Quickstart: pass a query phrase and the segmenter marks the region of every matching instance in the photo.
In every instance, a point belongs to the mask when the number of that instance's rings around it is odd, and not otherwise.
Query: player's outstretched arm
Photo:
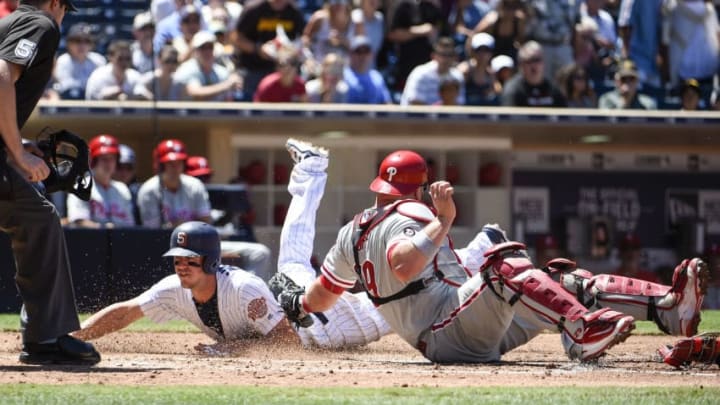
[[[307,313],[314,312],[322,312],[332,308],[339,298],[344,290],[340,290],[333,286],[326,286],[327,280],[323,284],[324,279],[323,277],[319,277],[311,284],[302,300],[302,306]]]
[[[74,332],[72,335],[77,338],[84,340],[90,340],[95,339],[124,328],[144,316],[140,305],[133,299],[113,304],[101,310],[93,315],[82,323],[81,330]]]

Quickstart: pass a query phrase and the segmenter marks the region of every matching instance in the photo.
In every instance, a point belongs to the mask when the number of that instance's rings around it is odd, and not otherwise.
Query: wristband
[[[418,249],[425,257],[431,258],[435,256],[439,250],[441,246],[436,246],[433,242],[427,235],[424,231],[418,231],[410,240],[416,249]]]

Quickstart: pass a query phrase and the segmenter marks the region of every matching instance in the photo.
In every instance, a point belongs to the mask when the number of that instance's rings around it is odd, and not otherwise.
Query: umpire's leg
[[[0,229],[6,232],[10,235],[17,268],[16,283],[24,304],[21,316],[22,337],[24,342],[40,342],[52,339],[76,330],[80,328],[76,306],[65,239],[55,207],[13,168],[8,168],[7,172],[12,191],[10,200],[0,200]]]

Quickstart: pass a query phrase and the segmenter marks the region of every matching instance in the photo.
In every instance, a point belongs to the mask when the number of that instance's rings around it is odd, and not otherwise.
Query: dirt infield
[[[312,351],[283,347],[269,347],[255,343],[249,344],[230,357],[212,357],[196,354],[194,345],[212,342],[202,334],[142,333],[122,332],[97,340],[96,345],[103,355],[103,361],[93,368],[26,366],[16,361],[20,345],[18,333],[0,333],[0,384],[27,383],[50,384],[86,383],[112,385],[186,385],[319,386],[400,387],[509,386],[647,386],[720,387],[720,369],[716,366],[677,371],[653,359],[654,349],[675,339],[661,336],[631,336],[625,343],[610,350],[609,354],[596,364],[586,365],[568,361],[562,352],[558,334],[545,334],[505,356],[502,363],[473,365],[438,365],[428,362],[396,336],[389,336],[367,347],[340,351]]]

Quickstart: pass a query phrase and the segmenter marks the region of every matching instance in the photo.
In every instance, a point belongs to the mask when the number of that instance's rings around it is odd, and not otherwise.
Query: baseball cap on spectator
[[[71,0],[62,0],[61,2],[66,6],[67,12],[73,12],[77,11],[77,9]]]
[[[193,15],[198,15],[196,16],[200,17],[200,11],[198,8],[191,4],[187,5],[186,5],[181,8],[179,13],[181,22],[186,20],[186,18]]]
[[[225,22],[218,20],[212,20],[208,25],[208,30],[214,34],[225,34],[227,31],[227,25]]]
[[[356,35],[351,39],[350,44],[350,51],[354,51],[363,47],[371,48],[370,38],[364,35]]]
[[[121,164],[134,165],[136,161],[135,151],[127,145],[123,144],[119,144],[119,159],[118,163]]]
[[[621,78],[630,77],[638,78],[638,73],[637,68],[635,64],[632,60],[623,60],[619,65],[617,73],[617,77]]]
[[[641,242],[639,238],[636,234],[632,233],[626,233],[622,239],[619,244],[619,250],[621,251],[638,250],[642,248]]]
[[[134,17],[133,24],[133,30],[141,30],[146,27],[151,26],[149,27],[154,27],[154,23],[152,15],[150,12],[143,12],[138,14]]]
[[[507,68],[512,69],[514,68],[514,63],[513,59],[509,56],[505,55],[496,55],[491,61],[491,67],[493,71],[497,73],[503,69]]]
[[[473,50],[477,50],[481,48],[486,48],[493,51],[495,44],[495,40],[493,36],[484,32],[481,32],[474,35],[471,40],[471,46]]]
[[[71,26],[68,31],[66,38],[69,41],[83,41],[81,40],[93,41],[92,28],[89,24],[81,22]]]
[[[191,44],[193,49],[198,49],[204,45],[210,43],[208,44],[213,44],[217,41],[215,35],[207,31],[200,31],[194,35]]]
[[[189,156],[186,162],[186,169],[185,171],[187,175],[195,177],[209,175],[213,173],[213,171],[209,163],[208,159],[202,156]]]
[[[681,84],[680,91],[681,95],[685,93],[685,92],[689,90],[694,90],[699,96],[701,93],[700,86],[698,81],[693,78],[691,78],[686,80]]]

